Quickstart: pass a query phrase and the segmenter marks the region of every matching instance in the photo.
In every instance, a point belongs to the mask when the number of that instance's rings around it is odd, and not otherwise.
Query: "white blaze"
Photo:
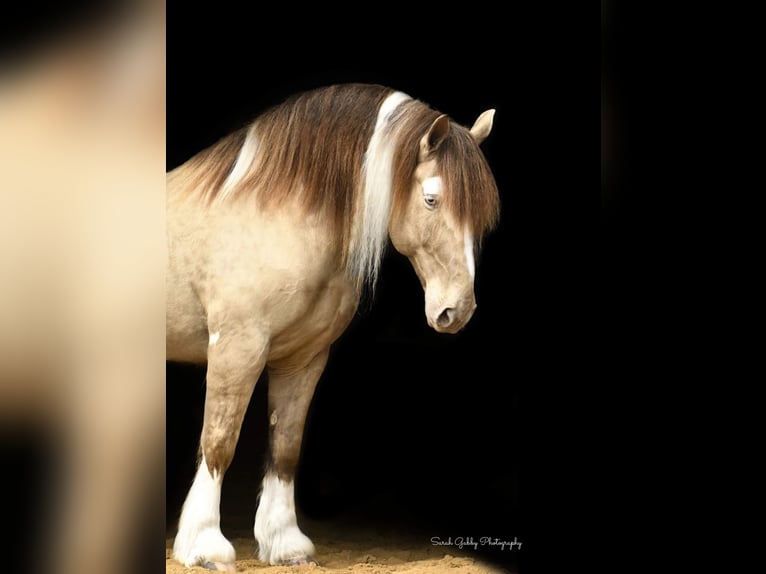
[[[475,271],[474,248],[473,236],[470,230],[467,227],[464,231],[464,250],[466,259],[466,263],[469,275],[473,278],[475,277]]]

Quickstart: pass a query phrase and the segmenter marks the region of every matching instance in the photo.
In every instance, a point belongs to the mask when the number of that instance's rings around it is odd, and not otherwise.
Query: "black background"
[[[283,6],[268,14],[251,14],[247,8],[221,1],[204,10],[168,4],[167,166],[169,170],[293,92],[339,82],[374,82],[402,90],[468,126],[487,108],[497,109],[493,131],[483,148],[501,190],[501,225],[486,239],[477,264],[476,293],[478,308],[470,324],[457,336],[439,335],[426,326],[422,288],[406,259],[392,250],[385,260],[374,303],[363,307],[334,348],[309,414],[297,487],[300,511],[320,521],[351,513],[366,524],[386,520],[420,526],[440,536],[490,536],[527,542],[524,553],[489,556],[492,560],[532,564],[532,556],[556,549],[548,530],[558,522],[559,505],[579,496],[571,488],[583,474],[584,446],[574,439],[588,423],[571,403],[593,379],[596,312],[595,240],[599,222],[599,128],[598,11],[568,13],[541,6],[510,5],[501,12],[478,4],[415,18],[407,9],[381,6],[364,17],[340,10]],[[167,387],[167,525],[171,536],[193,475],[204,400],[204,369],[169,363]],[[265,383],[257,386],[233,463],[224,483],[222,520],[245,505],[250,527],[262,469],[266,426]]]
[[[497,108],[495,127],[484,148],[502,191],[501,227],[487,239],[477,270],[477,314],[461,336],[443,337],[425,327],[421,290],[408,264],[394,253],[386,261],[375,304],[361,314],[335,348],[311,411],[298,487],[299,505],[308,516],[329,522],[347,511],[366,523],[420,524],[436,535],[518,536],[526,546],[517,554],[521,571],[547,571],[544,562],[562,560],[568,568],[601,560],[613,565],[670,564],[668,550],[676,550],[680,567],[725,550],[727,561],[747,545],[735,520],[711,520],[716,507],[752,508],[740,479],[736,448],[759,417],[740,414],[741,406],[761,405],[742,392],[725,393],[738,378],[748,386],[753,374],[738,372],[755,355],[749,270],[758,267],[737,259],[759,226],[749,222],[743,194],[754,187],[746,175],[757,148],[737,130],[751,130],[749,53],[758,34],[748,34],[749,15],[712,8],[628,7],[605,0],[588,8],[570,3],[427,5],[372,5],[339,8],[216,2],[201,8],[170,1],[167,11],[167,168],[171,168],[292,92],[339,81],[371,81],[402,89],[468,125],[486,107]],[[46,438],[1,434],[0,457],[13,472],[2,474],[3,510],[18,526],[6,535],[5,565],[28,564],[47,513],[46,491],[55,480]],[[168,364],[166,513],[150,500],[147,511],[173,534],[180,506],[192,478],[204,396],[204,370]],[[265,385],[259,383],[223,493],[223,528],[228,535],[235,513],[251,526],[263,452]],[[2,58],[11,58],[79,15],[93,12],[92,3],[65,2],[53,11],[17,2],[0,25]],[[146,521],[146,554],[136,554],[137,570],[163,568],[156,532]],[[722,488],[721,476],[732,478],[734,488]],[[597,67],[601,23],[601,82]]]
[[[743,392],[725,393],[738,379],[749,386],[753,374],[742,369],[755,354],[749,270],[758,267],[736,258],[754,242],[748,235],[761,227],[750,222],[743,195],[753,187],[746,167],[757,166],[751,132],[749,53],[758,34],[748,34],[748,23],[760,21],[733,9],[617,6],[605,0],[588,8],[570,3],[354,5],[343,8],[216,2],[201,9],[174,1],[167,8],[167,168],[171,168],[284,97],[298,90],[341,81],[371,81],[402,89],[468,125],[486,107],[497,108],[495,127],[484,148],[501,188],[503,211],[500,228],[487,239],[477,270],[477,315],[461,335],[450,338],[426,329],[421,292],[409,265],[394,253],[386,261],[375,305],[363,311],[336,347],[311,411],[298,487],[299,506],[312,518],[329,521],[348,511],[367,523],[419,524],[438,535],[518,536],[526,546],[517,554],[522,571],[545,571],[544,562],[562,560],[570,567],[598,560],[619,564],[668,564],[669,548],[677,551],[679,567],[726,550],[727,561],[747,545],[736,520],[710,520],[717,507],[752,508],[737,468],[736,448],[759,417],[740,413],[741,406],[761,405]],[[6,538],[5,566],[28,562],[49,512],[45,493],[56,480],[47,438],[2,433],[0,457],[13,472],[2,474],[3,510],[18,525]],[[179,508],[192,477],[204,395],[204,370],[168,365],[166,513],[150,499],[147,511],[173,534]],[[223,496],[224,533],[238,511],[251,525],[263,451],[265,386],[259,383]],[[93,13],[93,3],[66,2],[54,10],[16,2],[2,21],[1,57],[12,59],[73,19]],[[146,554],[136,554],[137,569],[163,568],[156,532],[146,521]],[[601,30],[601,82],[597,70],[599,22]],[[719,542],[728,529],[731,545]],[[723,474],[735,488],[722,488]]]

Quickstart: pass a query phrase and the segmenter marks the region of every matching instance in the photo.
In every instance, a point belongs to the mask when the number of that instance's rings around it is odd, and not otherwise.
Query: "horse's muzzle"
[[[429,325],[435,330],[440,333],[454,334],[460,331],[470,320],[476,308],[476,304],[472,303],[471,305],[454,307],[446,306],[442,308],[436,313],[430,313],[426,312],[426,317]]]

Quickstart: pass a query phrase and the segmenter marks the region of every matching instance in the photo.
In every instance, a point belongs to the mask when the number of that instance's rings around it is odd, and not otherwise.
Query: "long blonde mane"
[[[190,159],[169,174],[169,192],[198,201],[207,208],[245,201],[255,201],[260,210],[278,209],[286,201],[296,202],[307,213],[320,215],[337,241],[340,260],[356,283],[374,286],[387,241],[388,221],[399,215],[411,189],[413,173],[418,161],[419,141],[439,113],[422,102],[383,86],[363,84],[345,84],[325,87],[298,94],[267,110],[248,125],[232,133]],[[460,223],[470,226],[478,239],[496,223],[499,212],[499,199],[494,179],[481,151],[467,129],[452,121],[448,136],[437,151],[437,160],[446,191],[444,204]]]

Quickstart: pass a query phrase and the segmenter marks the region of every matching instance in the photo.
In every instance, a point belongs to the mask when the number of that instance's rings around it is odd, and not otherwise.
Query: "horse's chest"
[[[263,217],[250,220],[230,214],[218,221],[206,242],[208,246],[204,273],[199,277],[197,291],[205,308],[209,332],[235,332],[268,340],[270,365],[280,362],[300,363],[326,349],[347,327],[357,307],[358,297],[356,290],[339,265],[337,249],[310,218],[304,219],[301,226],[285,216]]]
[[[269,361],[272,365],[284,360],[301,362],[309,359],[332,344],[348,326],[356,310],[358,303],[358,297],[354,288],[344,277],[336,276],[326,282],[312,288],[296,289],[282,303],[269,306],[266,310],[270,314],[271,340]]]

